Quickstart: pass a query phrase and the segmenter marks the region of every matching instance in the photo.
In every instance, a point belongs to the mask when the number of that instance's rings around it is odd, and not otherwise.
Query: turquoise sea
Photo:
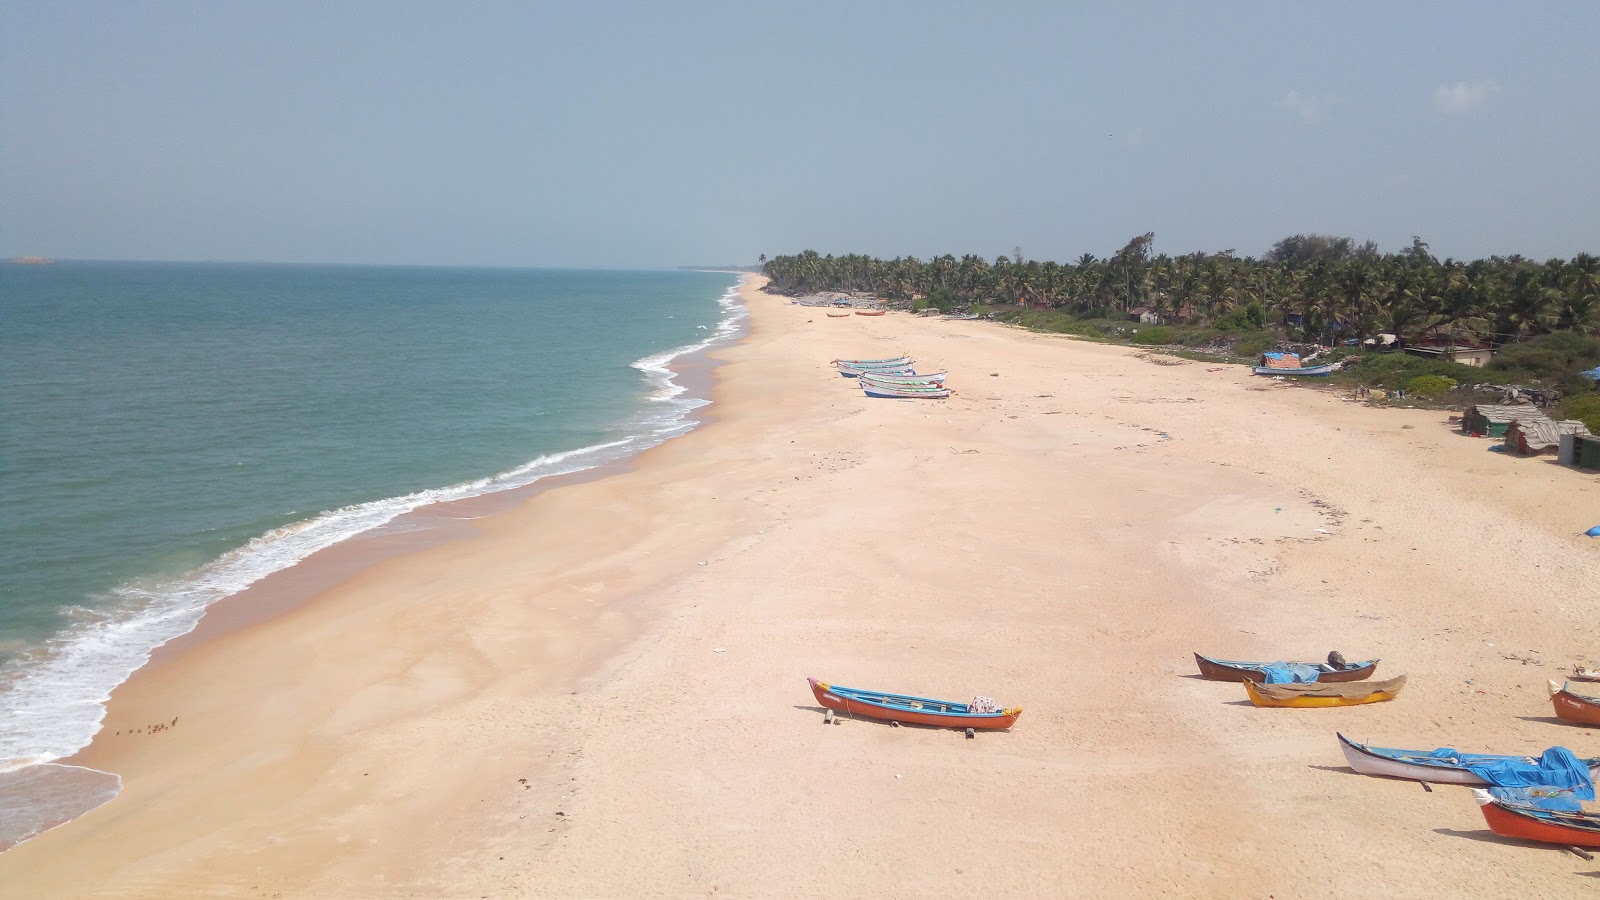
[[[427,503],[501,490],[628,456],[693,426],[688,413],[702,403],[673,382],[668,362],[736,334],[743,314],[732,294],[735,275],[697,272],[64,262],[40,266],[0,265],[0,774],[69,755],[86,744],[98,728],[106,696],[163,642],[192,628],[207,605],[315,552]]]

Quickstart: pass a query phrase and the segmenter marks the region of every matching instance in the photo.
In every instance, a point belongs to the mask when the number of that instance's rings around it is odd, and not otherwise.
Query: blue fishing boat
[[[1336,368],[1335,363],[1317,366],[1297,368],[1278,368],[1263,366],[1253,366],[1254,375],[1302,377],[1308,377],[1329,376]]]
[[[1593,780],[1600,767],[1600,758],[1580,759],[1564,748],[1552,747],[1539,757],[1461,753],[1450,748],[1428,751],[1375,747],[1354,741],[1341,734],[1337,734],[1346,761],[1357,773],[1435,783],[1481,786],[1493,785],[1510,787],[1539,785],[1574,788],[1587,799],[1593,799]]]
[[[813,678],[807,678],[817,702],[827,709],[900,723],[917,724],[945,727],[983,729],[1007,729],[1013,725],[1022,712],[1022,708],[1001,708],[984,698],[975,698],[972,704],[907,695],[899,695],[831,685]]]
[[[1209,680],[1236,682],[1248,679],[1259,683],[1288,682],[1343,682],[1364,680],[1373,674],[1379,660],[1345,663],[1341,657],[1331,653],[1329,663],[1289,662],[1251,662],[1216,659],[1193,653],[1201,676]],[[1273,677],[1281,673],[1301,677]]]

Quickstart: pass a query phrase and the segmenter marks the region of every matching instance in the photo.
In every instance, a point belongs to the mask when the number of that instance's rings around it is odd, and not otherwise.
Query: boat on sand
[[[1383,681],[1338,683],[1261,684],[1248,680],[1243,682],[1251,704],[1260,707],[1305,708],[1341,707],[1388,701],[1397,697],[1407,678],[1403,675]]]
[[[1474,794],[1490,830],[1500,836],[1573,847],[1600,848],[1600,814],[1583,812],[1576,802],[1535,805],[1539,800],[1528,801],[1521,798],[1522,792],[1510,792],[1497,789],[1477,789]]]
[[[947,399],[951,394],[950,390],[938,385],[894,385],[868,381],[863,381],[860,386],[868,397],[902,399]]]
[[[826,709],[904,724],[915,724],[945,727],[995,730],[1011,728],[1022,712],[1021,707],[987,709],[993,702],[971,704],[906,695],[900,695],[831,685],[814,678],[807,678],[818,703]],[[979,702],[987,698],[974,698]]]
[[[1600,726],[1600,697],[1585,696],[1571,691],[1571,685],[1550,680],[1548,685],[1556,717],[1564,721],[1580,724]]]
[[[1521,763],[1531,767],[1530,757],[1495,754],[1468,754],[1451,751],[1410,750],[1376,747],[1356,742],[1340,733],[1338,737],[1344,757],[1351,768],[1361,774],[1443,784],[1486,786],[1491,782],[1472,771],[1470,767],[1506,763]],[[1600,770],[1600,758],[1578,760],[1581,765],[1588,767],[1592,779]]]
[[[1236,682],[1246,679],[1264,684],[1267,676],[1266,669],[1279,663],[1237,661],[1216,659],[1193,653],[1201,676],[1209,680]],[[1320,663],[1291,663],[1287,665],[1311,667],[1318,669],[1316,681],[1320,683],[1360,681],[1371,676],[1379,661],[1375,659],[1361,662],[1346,663],[1334,654],[1330,654],[1330,662]],[[1331,660],[1338,660],[1338,665],[1333,664]]]
[[[943,372],[921,374],[915,373],[893,374],[877,372],[864,372],[859,376],[863,382],[876,382],[888,384],[917,385],[942,384],[945,380],[947,373]]]
[[[1311,377],[1328,376],[1338,367],[1334,364],[1297,368],[1279,368],[1264,366],[1253,366],[1254,375]]]
[[[856,310],[854,314],[861,316],[882,316],[886,314],[886,310]]]

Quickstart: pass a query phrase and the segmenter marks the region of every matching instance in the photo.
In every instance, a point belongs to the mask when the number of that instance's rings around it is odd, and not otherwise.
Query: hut
[[[1531,404],[1477,404],[1466,408],[1462,417],[1462,429],[1465,433],[1477,436],[1503,437],[1510,423],[1517,418],[1541,415]]]
[[[1506,449],[1521,455],[1531,455],[1557,452],[1562,434],[1588,435],[1588,429],[1581,421],[1571,420],[1558,422],[1538,413],[1528,413],[1520,416],[1509,424],[1503,437]]]

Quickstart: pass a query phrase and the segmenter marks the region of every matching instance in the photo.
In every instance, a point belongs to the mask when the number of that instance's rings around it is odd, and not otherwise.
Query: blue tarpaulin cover
[[[1494,798],[1513,804],[1557,811],[1581,811],[1582,807],[1572,790],[1563,788],[1539,787],[1530,788],[1490,787],[1489,792]]]
[[[1434,751],[1431,756],[1457,762],[1473,774],[1497,787],[1520,788],[1546,786],[1571,789],[1575,798],[1594,801],[1595,793],[1589,770],[1568,748],[1552,747],[1545,751],[1537,762],[1529,762],[1523,759],[1481,754],[1463,754],[1451,748],[1441,748]]]
[[[1301,663],[1292,663],[1277,661],[1262,667],[1265,677],[1265,683],[1272,684],[1303,683],[1317,682],[1321,670],[1318,666]]]
[[[1600,366],[1594,369],[1579,373],[1582,375],[1598,381],[1600,381]]]

